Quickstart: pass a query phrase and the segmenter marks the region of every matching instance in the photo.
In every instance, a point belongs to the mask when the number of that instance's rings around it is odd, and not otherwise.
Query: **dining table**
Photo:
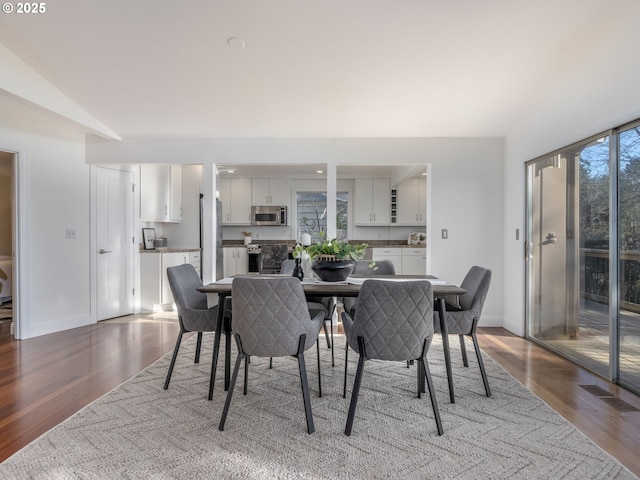
[[[455,398],[446,317],[446,305],[445,298],[451,296],[458,296],[464,294],[466,290],[457,285],[450,283],[431,275],[377,275],[372,277],[368,276],[352,275],[344,282],[327,282],[311,279],[301,281],[306,297],[357,297],[363,282],[368,279],[396,281],[427,280],[431,282],[435,306],[438,311],[441,330],[444,355],[450,399],[451,403],[455,403]],[[290,275],[276,274],[244,274],[225,278],[209,283],[198,288],[198,291],[208,294],[209,305],[216,304],[220,306],[227,305],[227,300],[232,294],[232,288],[233,278],[242,277],[276,278]],[[212,400],[218,360],[225,308],[219,307],[215,332],[211,374],[208,399]],[[224,390],[228,390],[230,379],[231,353],[231,345],[230,338],[227,334],[227,341],[225,347],[225,368]]]

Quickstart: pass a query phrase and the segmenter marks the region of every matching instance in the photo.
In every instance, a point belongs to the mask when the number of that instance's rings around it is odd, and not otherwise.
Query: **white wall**
[[[19,173],[21,182],[20,225],[19,254],[26,274],[21,278],[21,321],[20,338],[26,338],[84,325],[91,323],[90,288],[92,281],[90,274],[90,168],[85,163],[85,144],[84,135],[73,133],[65,134],[53,131],[44,131],[40,133],[27,133],[23,130],[13,129],[0,123],[0,150],[19,151]],[[65,240],[65,231],[69,227],[77,230],[77,240]],[[8,123],[8,119],[0,118],[0,122]]]
[[[571,63],[559,67],[553,75],[549,75],[549,84],[539,86],[544,94],[540,96],[507,136],[505,150],[504,201],[504,268],[505,287],[504,292],[504,327],[520,335],[524,335],[524,285],[523,236],[519,242],[515,240],[515,229],[520,228],[524,233],[525,177],[524,162],[636,118],[640,118],[640,64],[637,60],[640,37],[637,21],[640,16],[640,3],[634,2],[620,18],[619,23],[607,25],[608,31],[594,47],[590,55],[580,58],[573,58]]]
[[[471,265],[481,265],[493,269],[493,280],[480,325],[502,325],[503,253],[503,174],[504,142],[500,139],[417,138],[307,139],[182,139],[132,138],[117,142],[91,141],[87,146],[87,162],[92,163],[191,163],[220,164],[299,163],[347,165],[362,165],[363,175],[366,175],[366,165],[407,164],[432,164],[432,188],[431,209],[434,234],[432,238],[432,273],[454,282],[460,282]],[[443,228],[449,229],[449,240],[441,240],[439,232]],[[203,264],[205,275],[209,267]],[[203,253],[203,262],[209,261]]]

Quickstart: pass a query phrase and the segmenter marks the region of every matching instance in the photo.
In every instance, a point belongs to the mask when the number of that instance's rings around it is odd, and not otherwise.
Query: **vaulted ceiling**
[[[44,14],[4,14],[0,16],[0,42],[106,126],[123,136],[289,137],[503,137],[553,81],[576,62],[580,62],[608,31],[628,0],[195,0],[180,2],[150,0],[57,0],[47,2]]]

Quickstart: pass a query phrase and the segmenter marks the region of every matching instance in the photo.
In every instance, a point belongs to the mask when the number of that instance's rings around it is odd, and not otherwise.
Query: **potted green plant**
[[[314,244],[305,247],[300,245],[296,247],[294,255],[299,256],[303,251],[307,253],[312,261],[312,269],[321,280],[326,281],[344,281],[350,275],[353,270],[355,261],[363,258],[367,247],[367,243],[355,244],[341,241],[335,239],[324,239]]]

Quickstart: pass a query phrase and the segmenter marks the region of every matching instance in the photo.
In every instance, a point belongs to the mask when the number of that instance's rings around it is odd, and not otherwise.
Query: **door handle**
[[[112,251],[101,249],[100,249],[98,253],[101,254],[111,253]]]

